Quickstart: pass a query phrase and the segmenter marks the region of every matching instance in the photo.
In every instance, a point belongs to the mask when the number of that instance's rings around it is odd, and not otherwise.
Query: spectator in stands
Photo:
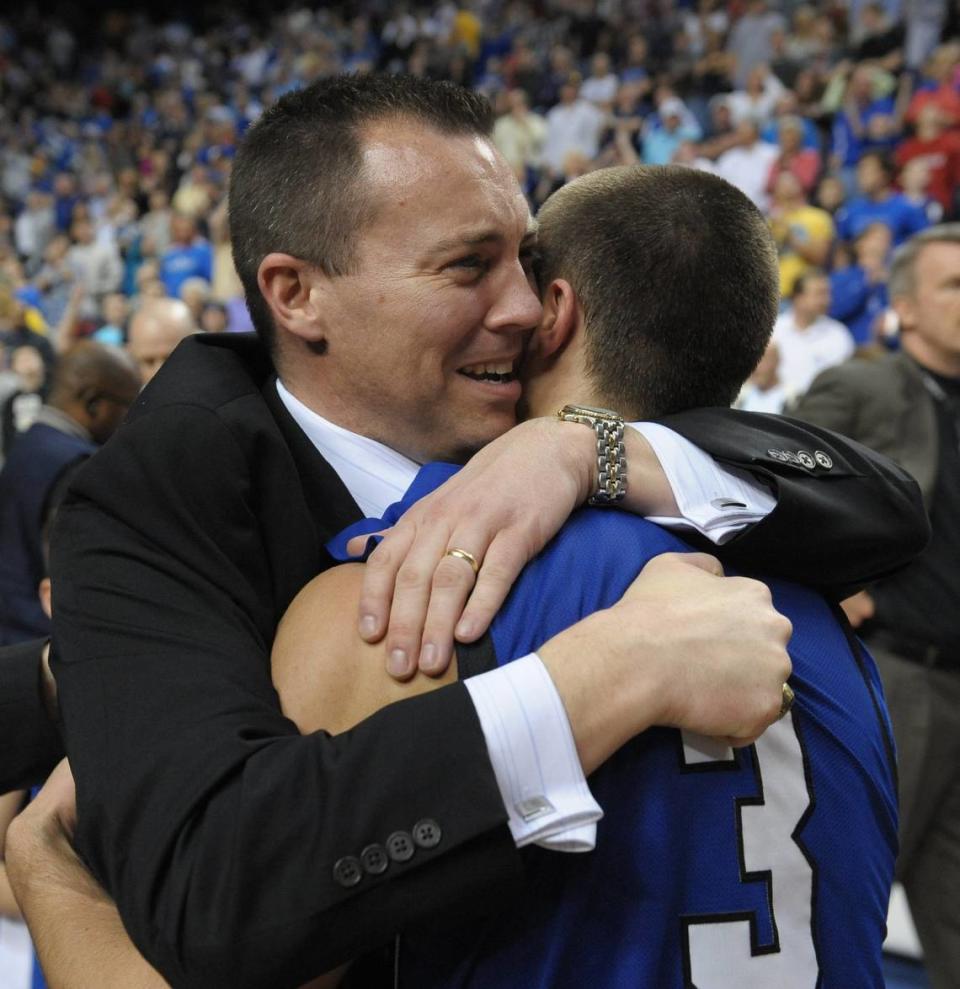
[[[23,346],[15,349],[10,356],[10,369],[17,377],[17,388],[3,400],[0,416],[2,445],[0,451],[4,457],[8,454],[18,436],[27,431],[36,419],[46,398],[48,378],[46,367],[38,350],[32,346]]]
[[[779,119],[777,123],[777,133],[779,148],[779,155],[771,166],[767,188],[767,193],[772,193],[778,176],[784,171],[790,171],[798,181],[804,194],[808,196],[812,193],[821,169],[821,156],[816,148],[803,146],[805,131],[803,120],[793,114]]]
[[[80,218],[73,223],[71,229],[72,246],[67,250],[66,259],[74,273],[75,280],[85,288],[85,298],[82,313],[85,318],[96,318],[102,298],[107,294],[118,291],[121,285],[123,270],[120,256],[114,244],[96,239],[94,227],[90,219]]]
[[[203,332],[224,332],[228,329],[229,318],[227,307],[219,302],[211,300],[204,305],[199,318],[199,329]]]
[[[43,254],[55,231],[55,215],[50,196],[39,190],[29,192],[25,206],[16,220],[14,227],[14,235],[17,252],[24,261],[29,272],[34,273],[42,262]]]
[[[736,59],[736,73],[735,80],[738,86],[745,86],[750,73],[755,66],[761,63],[769,63],[773,54],[772,40],[775,33],[784,30],[786,23],[782,15],[771,10],[766,0],[750,0],[746,11],[732,27],[727,44],[727,49]]]
[[[929,224],[936,224],[944,217],[943,205],[930,195],[931,173],[929,158],[919,157],[908,162],[900,172],[898,182],[905,199],[923,212]]]
[[[716,163],[716,172],[747,195],[758,208],[765,212],[768,205],[767,185],[770,171],[778,156],[778,147],[760,140],[759,128],[756,121],[749,119],[739,122],[735,131],[737,142],[735,146],[721,154]]]
[[[196,221],[193,216],[183,213],[175,213],[171,222],[171,245],[161,256],[159,276],[163,283],[167,294],[174,298],[178,298],[180,288],[185,280],[192,277],[202,277],[208,282],[212,280],[213,253],[209,242],[198,234]]]
[[[45,248],[42,264],[31,281],[41,291],[41,308],[46,322],[51,326],[57,326],[68,304],[75,277],[75,273],[69,261],[70,238],[65,234],[56,234]]]
[[[47,337],[31,329],[25,322],[25,307],[21,300],[5,286],[0,283],[0,345],[8,359],[14,350],[23,346],[33,346],[40,353],[48,370],[52,370],[55,360],[54,349]]]
[[[599,139],[605,116],[599,109],[579,95],[580,85],[579,78],[573,74],[565,80],[560,88],[560,102],[548,112],[546,119],[547,127],[542,159],[547,170],[554,175],[562,175],[567,156],[572,152],[578,152],[590,160],[595,157],[599,149]]]
[[[493,134],[494,143],[514,170],[522,185],[527,182],[527,169],[532,168],[539,162],[547,135],[547,124],[542,116],[530,111],[528,94],[523,89],[517,88],[506,93],[507,112],[500,116],[495,123]]]
[[[854,263],[831,273],[831,303],[829,314],[832,318],[842,321],[850,331],[857,346],[864,346],[875,341],[880,331],[880,321],[887,307],[887,278],[892,236],[888,227],[882,223],[873,223],[863,230],[854,243]]]
[[[193,316],[185,303],[178,299],[160,298],[145,301],[130,320],[128,350],[136,364],[143,384],[147,385],[182,339],[197,330]]]
[[[37,588],[45,573],[41,544],[47,506],[57,501],[54,492],[67,482],[73,470],[115,431],[138,393],[140,381],[131,360],[120,351],[92,342],[83,342],[61,356],[52,380],[48,402],[41,410],[35,422],[13,446],[0,474],[0,644],[8,644],[50,635],[49,619],[42,613],[37,597]]]
[[[102,315],[102,323],[93,334],[93,339],[104,344],[115,346],[122,346],[127,340],[126,328],[130,310],[127,297],[121,293],[112,293],[104,298],[101,309]]]
[[[580,96],[605,112],[610,110],[616,96],[619,83],[617,75],[612,71],[610,55],[605,52],[597,52],[591,61],[591,74],[584,81],[581,87]]]
[[[951,118],[935,102],[928,102],[917,111],[914,136],[903,142],[895,151],[895,162],[900,169],[906,168],[907,164],[918,159],[926,160],[930,177],[929,194],[941,204],[944,216],[951,217],[955,214],[957,192],[960,187],[960,132],[951,128]]]
[[[726,99],[734,124],[739,124],[742,120],[751,119],[762,127],[772,116],[775,107],[785,91],[783,84],[771,71],[767,64],[761,62],[750,71],[744,89],[738,89],[727,95]]]
[[[835,235],[834,224],[829,212],[808,204],[799,180],[792,171],[781,171],[773,186],[770,214],[771,227],[779,252],[780,287],[782,297],[786,299],[792,295],[797,278],[803,275],[811,266],[820,268],[826,266]]]
[[[179,298],[186,304],[192,315],[194,322],[199,322],[201,312],[211,296],[211,286],[203,277],[193,276],[186,279],[181,283],[179,291]]]
[[[854,341],[846,326],[827,315],[831,302],[829,277],[820,269],[809,269],[795,280],[791,297],[791,304],[775,323],[772,339],[777,346],[779,357],[778,375],[789,401],[804,394],[812,381],[824,369],[843,362],[853,354]]]
[[[698,141],[701,136],[700,128],[695,119],[680,99],[671,94],[659,100],[656,113],[647,118],[642,131],[642,145],[641,158],[644,164],[660,165],[670,163],[681,144],[685,141]]]
[[[771,340],[752,375],[747,379],[735,403],[735,407],[742,410],[778,414],[783,411],[787,398],[786,390],[780,380],[779,373],[779,352],[775,343]]]
[[[840,108],[834,116],[831,141],[831,157],[832,167],[840,169],[847,189],[853,189],[854,171],[864,152],[878,143],[889,147],[888,135],[894,127],[893,120],[895,105],[893,96],[883,90],[878,68],[873,63],[863,63],[854,68],[845,87]]]
[[[894,248],[930,223],[923,210],[912,203],[903,194],[893,191],[893,167],[888,156],[880,151],[869,151],[861,157],[856,167],[856,181],[859,194],[851,199],[837,211],[836,220],[838,234],[843,240],[853,241],[872,223],[883,223],[891,230]]]

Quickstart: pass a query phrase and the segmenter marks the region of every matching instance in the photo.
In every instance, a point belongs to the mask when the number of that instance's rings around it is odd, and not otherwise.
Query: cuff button
[[[358,884],[362,878],[362,872],[361,865],[357,858],[350,856],[346,856],[341,858],[334,864],[333,871],[334,880],[341,886],[345,888],[350,888]]]
[[[380,844],[371,844],[363,849],[360,856],[363,867],[366,872],[371,875],[378,875],[385,872],[389,864],[389,860],[385,849]]]
[[[432,819],[422,819],[414,825],[412,833],[415,844],[422,849],[428,849],[436,847],[440,843],[442,836],[442,832],[440,827],[436,821]]]
[[[391,860],[398,862],[406,862],[415,854],[415,847],[412,838],[407,832],[401,831],[396,831],[387,838],[386,844],[387,852]]]

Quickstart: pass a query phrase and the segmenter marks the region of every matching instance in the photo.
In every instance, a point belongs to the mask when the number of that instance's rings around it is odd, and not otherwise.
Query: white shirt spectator
[[[529,111],[520,116],[513,113],[506,114],[498,118],[494,126],[493,139],[495,145],[513,169],[516,174],[522,174],[526,166],[536,164],[540,159],[547,135],[547,122],[542,116]]]
[[[616,97],[618,86],[618,79],[615,74],[610,73],[602,77],[589,76],[582,84],[580,92],[581,98],[597,105],[605,105],[612,104]]]
[[[855,345],[852,336],[845,325],[827,316],[820,316],[804,328],[799,327],[792,309],[780,315],[775,325],[772,337],[780,353],[779,378],[790,397],[799,397],[805,393],[816,376],[826,368],[842,363],[852,355]]]
[[[741,190],[760,209],[765,212],[768,206],[769,200],[766,189],[771,167],[779,155],[779,149],[776,145],[757,140],[751,145],[731,148],[718,157],[716,172],[722,177]]]
[[[547,134],[543,154],[543,161],[555,174],[562,174],[566,158],[572,152],[579,152],[592,161],[597,155],[600,133],[606,116],[591,103],[584,99],[579,98],[568,104],[561,103],[552,108],[547,115]]]

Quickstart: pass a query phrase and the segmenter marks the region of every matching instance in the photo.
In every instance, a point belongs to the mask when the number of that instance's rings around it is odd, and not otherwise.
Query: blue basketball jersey
[[[790,647],[796,700],[791,713],[771,727],[755,745],[736,751],[674,729],[651,729],[624,747],[590,778],[591,789],[604,810],[594,852],[580,855],[525,849],[527,881],[519,898],[501,905],[497,917],[454,937],[408,938],[401,966],[403,986],[548,989],[882,989],[881,952],[896,849],[896,794],[891,735],[875,665],[851,639],[821,596],[795,585],[770,579],[774,603],[795,625]],[[619,511],[587,509],[577,512],[539,557],[526,567],[490,630],[499,665],[523,656],[585,615],[616,603],[644,563],[662,552],[691,550],[682,540],[655,525]]]

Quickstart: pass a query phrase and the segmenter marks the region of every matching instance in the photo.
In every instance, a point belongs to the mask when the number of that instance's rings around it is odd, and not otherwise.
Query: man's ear
[[[287,254],[271,253],[262,260],[258,270],[258,286],[273,315],[275,322],[294,335],[314,346],[321,345],[325,342],[325,324],[320,297],[327,277],[317,266]]]
[[[554,279],[545,290],[543,297],[543,315],[536,334],[536,350],[541,359],[557,356],[573,337],[578,327],[581,316],[580,307],[573,289],[569,282],[563,279]]]
[[[897,318],[899,328],[901,331],[905,329],[910,330],[915,324],[915,311],[913,302],[909,296],[905,295],[899,295],[890,300],[890,307],[894,312]]]

